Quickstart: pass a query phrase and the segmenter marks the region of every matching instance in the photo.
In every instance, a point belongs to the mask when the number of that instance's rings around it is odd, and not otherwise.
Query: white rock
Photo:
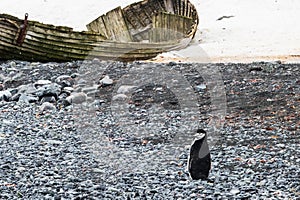
[[[74,91],[74,88],[72,87],[65,87],[64,86],[63,91],[67,92],[71,92],[70,93]]]
[[[197,85],[196,88],[198,90],[204,90],[208,87],[204,84],[199,84],[201,85]]]
[[[13,125],[14,123],[15,122],[8,120],[4,119],[3,118],[2,123],[8,125]]]
[[[17,88],[19,93],[33,94],[36,93],[37,89],[35,88],[33,84],[29,84],[27,85],[21,85]]]
[[[98,85],[93,85],[95,86],[87,87],[82,88],[82,92],[88,93],[89,92],[97,91],[99,87]]]
[[[47,140],[45,141],[49,144],[59,145],[63,144],[63,142],[58,140]]]
[[[29,103],[28,97],[24,94],[22,92],[19,98],[18,102],[27,103]]]
[[[4,82],[7,78],[2,74],[0,74],[0,82]]]
[[[110,76],[106,75],[101,81],[100,79],[100,83],[105,85],[109,85],[113,84],[113,80],[108,77]]]
[[[17,170],[17,171],[21,172],[19,171],[25,171],[27,169],[24,167],[18,167]]]
[[[81,92],[77,93],[74,93],[72,94],[68,97],[66,99],[70,104],[74,103],[75,104],[79,104],[85,102],[87,99],[87,95],[85,93]]]
[[[36,86],[39,86],[48,85],[52,83],[51,81],[47,80],[39,80],[33,84]]]
[[[286,145],[284,144],[276,144],[276,147],[283,148],[285,148]]]
[[[131,92],[133,92],[131,91],[137,87],[135,86],[127,85],[123,85],[119,87],[117,91],[118,94],[127,94]]]
[[[45,102],[40,106],[40,110],[41,112],[51,110],[56,110],[56,108],[53,104],[48,102]]]
[[[231,189],[230,193],[234,195],[238,194],[239,192],[240,194],[240,190],[238,188],[234,188],[232,189]]]
[[[163,88],[162,87],[159,87],[155,88],[155,91],[163,91]]]
[[[12,61],[9,63],[10,66],[14,68],[15,66],[16,68],[16,62]]]
[[[101,62],[98,58],[94,58],[92,61],[93,64],[100,64]]]
[[[118,94],[112,97],[113,102],[114,101],[122,101],[127,99],[128,98],[127,95],[123,94]]]
[[[18,101],[19,102],[27,103],[34,102],[38,101],[38,98],[33,96],[28,95],[28,96],[22,93],[21,94]]]

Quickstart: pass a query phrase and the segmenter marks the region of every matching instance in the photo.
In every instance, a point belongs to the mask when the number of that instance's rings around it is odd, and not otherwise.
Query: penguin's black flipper
[[[208,178],[210,169],[211,169],[211,158],[209,149],[207,141],[207,136],[206,132],[202,129],[198,129],[196,137],[191,146],[190,150],[190,154],[188,162],[188,170],[192,179],[197,180],[201,179],[203,180]]]

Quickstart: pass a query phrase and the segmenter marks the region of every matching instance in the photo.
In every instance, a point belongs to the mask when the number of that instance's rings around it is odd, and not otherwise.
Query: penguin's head
[[[206,132],[202,129],[197,129],[197,131],[195,135],[194,136],[194,140],[198,140],[196,141],[201,140],[202,141],[205,137],[206,136]]]

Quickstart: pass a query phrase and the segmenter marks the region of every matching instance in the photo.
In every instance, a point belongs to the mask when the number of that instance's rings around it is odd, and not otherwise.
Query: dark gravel
[[[300,105],[300,66],[296,64],[266,63],[236,64],[161,64],[106,62],[95,60],[91,62],[53,63],[35,63],[12,61],[0,63],[0,199],[300,199],[300,147],[299,142],[300,122],[299,117]],[[221,124],[214,129],[221,137],[211,137],[212,168],[208,181],[193,181],[189,178],[186,167],[192,135],[177,137],[181,130],[186,130],[186,125],[191,125],[191,132],[198,126],[207,130],[211,129],[212,112],[221,108],[220,114],[226,110],[225,116],[221,120]],[[169,69],[182,75],[188,82],[178,81],[181,88],[187,83],[194,89],[198,105],[196,115],[192,108],[185,114],[181,98],[188,93],[177,94],[165,85],[160,83],[147,83],[146,78],[140,86],[117,92],[115,86],[127,85],[121,82],[130,72],[132,68],[144,68],[149,66],[160,72]],[[203,74],[195,69],[219,70],[220,77],[226,93],[226,104],[216,105],[212,98],[213,91],[209,86],[209,80],[217,81],[214,77],[210,79],[203,78]],[[121,113],[122,107],[113,107],[124,98],[128,104],[130,120],[122,122]],[[148,128],[135,130],[131,127],[138,127],[148,124]],[[217,97],[222,104],[221,92]],[[175,80],[165,76],[165,81]],[[193,119],[195,123],[184,123]],[[145,77],[150,75],[143,70]],[[136,125],[129,126],[130,121]]]

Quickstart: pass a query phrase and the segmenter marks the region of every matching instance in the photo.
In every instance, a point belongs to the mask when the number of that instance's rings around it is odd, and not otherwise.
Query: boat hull
[[[47,62],[52,61],[63,62],[67,61],[91,59],[96,58],[103,60],[118,60],[127,61],[142,60],[152,58],[163,52],[180,49],[186,47],[196,32],[195,26],[189,28],[189,35],[184,35],[181,37],[173,38],[169,40],[155,41],[149,39],[148,41],[137,41],[137,39],[130,41],[123,41],[116,39],[107,38],[107,36],[98,32],[92,30],[80,32],[75,31],[71,28],[67,27],[48,25],[36,21],[24,20],[5,14],[0,14],[0,60],[9,60],[14,59],[21,60]],[[195,24],[198,19],[189,18],[188,20],[192,20]],[[141,34],[135,34],[132,38],[136,37],[141,37]],[[131,26],[130,34],[134,31]],[[153,30],[154,25],[150,24]],[[144,25],[149,27],[149,23]],[[129,8],[126,7],[128,13]],[[145,5],[145,0],[142,4]],[[164,14],[168,17],[169,14]],[[181,18],[185,16],[178,16]]]

